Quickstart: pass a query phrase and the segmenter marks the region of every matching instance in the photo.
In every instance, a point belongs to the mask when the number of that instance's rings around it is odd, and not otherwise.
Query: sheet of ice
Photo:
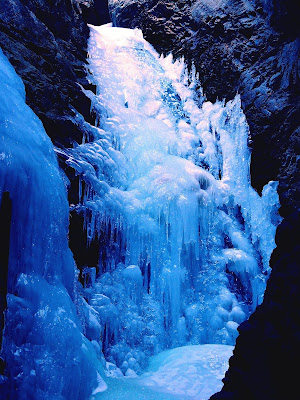
[[[250,154],[247,145],[249,130],[242,110],[239,96],[226,104],[222,102],[211,103],[204,100],[195,71],[188,72],[183,60],[173,61],[172,56],[160,57],[138,29],[133,30],[106,25],[101,27],[90,27],[89,54],[90,81],[97,86],[97,95],[87,91],[97,117],[97,128],[90,128],[86,123],[81,124],[86,132],[83,143],[69,150],[60,150],[79,176],[82,189],[81,200],[75,209],[84,215],[88,240],[100,240],[100,254],[99,271],[94,284],[85,288],[85,296],[100,326],[104,354],[109,362],[117,365],[124,374],[131,371],[141,374],[148,356],[170,347],[208,343],[233,344],[237,335],[237,327],[262,300],[269,271],[269,257],[275,245],[274,236],[277,223],[278,196],[276,192],[276,181],[267,185],[261,198],[251,187],[249,174]]]
[[[88,399],[96,388],[105,390],[106,385],[98,373],[103,374],[103,368],[91,343],[86,339],[73,302],[77,302],[75,265],[72,254],[68,247],[67,235],[68,231],[68,205],[66,192],[55,155],[52,143],[46,133],[40,120],[26,104],[24,85],[0,49],[0,201],[4,192],[8,192],[12,202],[12,208],[7,288],[7,303],[1,355],[5,363],[5,374],[0,376],[1,398],[44,399]]]

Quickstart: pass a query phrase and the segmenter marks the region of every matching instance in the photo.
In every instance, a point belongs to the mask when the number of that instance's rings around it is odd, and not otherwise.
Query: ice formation
[[[76,276],[74,260],[67,241],[69,208],[65,189],[51,141],[45,132],[42,123],[25,103],[25,92],[24,85],[0,49],[0,200],[7,191],[12,202],[9,261],[7,284],[7,302],[1,354],[5,364],[6,377],[0,375],[0,386],[1,398],[19,399],[53,399],[57,400],[70,399],[89,399],[92,393],[105,389],[106,385],[100,375],[103,369],[93,345],[84,336],[74,303],[77,299],[75,288]]]
[[[140,30],[132,30],[105,25],[101,27],[91,27],[89,46],[89,66],[91,82],[97,86],[97,95],[87,91],[92,100],[94,111],[98,117],[96,128],[83,123],[85,133],[83,143],[70,150],[56,150],[65,155],[70,166],[76,170],[80,180],[80,203],[72,208],[84,215],[88,241],[100,240],[100,265],[86,267],[86,274],[91,273],[93,277],[84,289],[84,296],[89,306],[91,324],[97,327],[106,359],[124,373],[141,373],[149,356],[170,347],[204,343],[233,344],[237,335],[237,327],[262,300],[269,271],[269,257],[275,245],[274,239],[278,216],[277,182],[270,182],[264,189],[261,196],[251,187],[249,174],[250,154],[248,147],[249,129],[242,110],[239,96],[228,102],[208,103],[199,90],[199,80],[194,70],[188,73],[183,60],[173,61],[172,56],[160,57],[148,42],[144,40]]]
[[[83,141],[72,149],[55,149],[78,174],[80,203],[71,207],[84,216],[88,241],[100,241],[99,265],[87,265],[82,274],[85,284],[83,290],[77,281],[77,270],[67,242],[68,224],[68,208],[66,192],[51,142],[38,118],[26,104],[24,86],[5,57],[0,51],[0,199],[7,192],[12,200],[11,228],[7,286],[7,304],[1,354],[12,379],[0,375],[1,390],[6,394],[19,393],[19,398],[62,399],[70,398],[81,400],[110,395],[103,378],[126,377],[116,383],[122,394],[126,388],[126,381],[143,373],[150,357],[166,349],[189,345],[201,346],[173,350],[157,357],[160,362],[165,355],[170,367],[140,378],[148,398],[173,398],[172,390],[167,391],[165,381],[178,368],[186,369],[182,355],[193,351],[194,372],[210,352],[202,353],[203,344],[215,344],[223,355],[235,341],[238,326],[262,300],[269,271],[269,257],[275,245],[274,239],[278,216],[277,182],[270,182],[259,196],[251,186],[249,174],[250,154],[247,144],[249,132],[238,95],[233,101],[212,103],[205,101],[195,70],[188,72],[183,60],[173,61],[172,56],[160,57],[138,31],[106,26],[90,28],[89,59],[90,81],[97,86],[97,96],[88,91],[97,119],[97,127],[92,127],[78,114],[76,120],[84,132]],[[148,389],[156,378],[164,389],[163,397],[152,396]],[[127,392],[143,398],[137,383]]]

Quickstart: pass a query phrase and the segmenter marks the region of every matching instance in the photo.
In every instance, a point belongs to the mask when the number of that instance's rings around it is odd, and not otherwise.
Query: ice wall
[[[73,302],[81,302],[75,290],[76,280],[76,267],[67,241],[68,225],[68,206],[66,192],[51,141],[46,134],[41,122],[33,112],[25,103],[25,92],[24,85],[0,49],[0,201],[4,192],[8,192],[12,202],[12,209],[7,287],[7,304],[1,354],[5,366],[4,375],[0,375],[0,384],[1,398],[34,399],[89,399],[93,391],[105,390],[105,384],[99,375],[102,368],[93,346],[85,337]]]
[[[145,364],[147,356],[169,347],[188,344],[213,343],[233,344],[237,335],[237,327],[262,300],[269,271],[269,257],[275,245],[274,238],[278,217],[277,183],[271,181],[260,196],[251,188],[249,175],[250,153],[248,149],[249,130],[238,96],[231,102],[206,103],[199,86],[199,80],[194,71],[188,74],[183,60],[173,62],[172,56],[160,57],[143,38],[141,31],[106,26],[92,27],[89,48],[91,80],[97,87],[97,96],[89,92],[98,120],[96,129],[83,124],[87,134],[83,142],[72,150],[58,150],[68,158],[67,162],[75,169],[80,178],[81,202],[73,208],[84,215],[88,239],[100,240],[100,258],[97,277],[88,283],[85,292],[92,316],[100,325],[104,352],[108,360],[116,364],[125,373],[132,370],[139,373]]]

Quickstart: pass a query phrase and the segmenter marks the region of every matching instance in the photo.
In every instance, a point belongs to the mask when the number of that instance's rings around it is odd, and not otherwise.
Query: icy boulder
[[[4,192],[8,192],[12,202],[9,261],[7,268],[7,307],[5,313],[5,323],[1,353],[5,366],[4,376],[0,376],[1,392],[5,398],[62,400],[71,398],[81,400],[90,398],[93,391],[105,390],[106,385],[100,376],[101,366],[91,343],[84,337],[74,304],[75,264],[67,243],[68,223],[68,206],[66,193],[51,142],[46,134],[41,122],[33,112],[25,103],[25,92],[23,83],[0,49],[0,200]]]

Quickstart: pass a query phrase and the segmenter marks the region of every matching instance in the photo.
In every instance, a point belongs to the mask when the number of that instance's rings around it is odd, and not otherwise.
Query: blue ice
[[[77,316],[76,267],[67,241],[69,208],[65,189],[52,144],[43,127],[42,123],[25,102],[25,92],[24,85],[0,49],[0,200],[4,192],[8,192],[12,202],[12,209],[7,289],[7,304],[1,356],[5,363],[5,375],[0,377],[1,398],[62,400],[71,398],[81,400],[89,398],[94,391],[105,390],[106,386],[100,375],[103,369],[92,343],[85,338],[81,324]]]

